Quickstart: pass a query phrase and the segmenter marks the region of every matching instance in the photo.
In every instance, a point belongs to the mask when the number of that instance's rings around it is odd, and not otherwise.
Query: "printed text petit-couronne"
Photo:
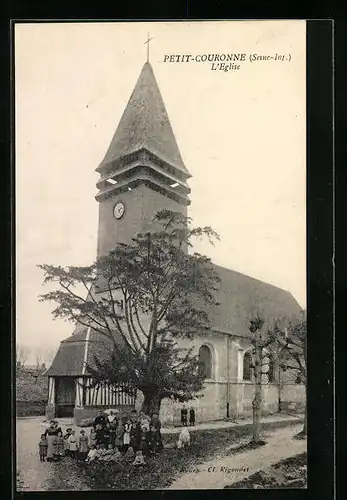
[[[281,54],[274,52],[273,54],[243,53],[213,53],[207,54],[207,53],[192,55],[194,54],[165,54],[163,61],[165,63],[209,63],[212,71],[220,70],[225,71],[232,71],[239,70],[244,62],[276,61],[280,62],[291,61],[291,54]]]

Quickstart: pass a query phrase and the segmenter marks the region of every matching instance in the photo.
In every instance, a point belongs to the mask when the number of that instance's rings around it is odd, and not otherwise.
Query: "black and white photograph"
[[[275,489],[307,489],[306,194],[306,22],[302,20],[241,21],[75,22],[26,22],[14,24],[14,49],[16,281],[15,394],[16,436],[16,492],[47,491]]]

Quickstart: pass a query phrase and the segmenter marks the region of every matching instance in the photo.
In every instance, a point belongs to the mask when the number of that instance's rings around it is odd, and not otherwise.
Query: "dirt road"
[[[71,459],[65,458],[62,463],[54,463],[40,462],[38,454],[38,443],[41,435],[44,431],[48,424],[44,421],[44,417],[27,417],[23,418],[18,418],[16,427],[17,439],[17,490],[22,491],[36,491],[89,490],[80,474],[78,467]],[[64,419],[60,419],[59,422],[63,431],[69,426],[73,427],[72,420]]]

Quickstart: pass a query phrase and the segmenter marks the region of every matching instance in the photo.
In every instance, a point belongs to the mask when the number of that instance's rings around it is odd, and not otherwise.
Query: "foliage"
[[[48,383],[47,381],[47,377],[43,376],[42,373],[34,374],[35,376],[31,373],[33,372],[23,369],[16,375],[16,401],[24,402],[28,403],[33,402],[39,402],[47,400],[47,387]]]
[[[198,360],[192,349],[180,347],[179,342],[182,338],[192,339],[197,332],[210,327],[207,306],[217,304],[214,297],[219,279],[209,258],[197,253],[188,254],[187,249],[192,248],[192,239],[206,237],[212,243],[218,236],[210,227],[193,228],[191,219],[172,211],[164,210],[157,213],[152,222],[155,231],[137,234],[130,244],[118,244],[114,250],[88,267],[67,267],[44,265],[39,266],[45,273],[44,283],[58,284],[58,289],[42,295],[41,300],[55,301],[59,304],[53,312],[54,317],[69,320],[94,329],[110,341],[110,357],[106,359],[95,358],[95,366],[87,366],[96,383],[102,379],[112,383],[125,382],[141,390],[144,395],[144,408],[149,411],[157,411],[163,398],[171,397],[182,401],[191,399],[203,386],[203,378],[198,369]],[[85,290],[85,295],[76,291],[81,287]]]
[[[301,382],[307,385],[307,322],[305,313],[303,311],[301,316],[286,322],[282,322],[282,328],[278,321],[272,331],[272,338],[273,340],[272,347],[278,359],[281,369],[285,371],[289,369],[297,372]],[[300,436],[305,437],[307,433],[307,405],[305,405],[305,417],[303,430],[301,431]]]
[[[277,330],[276,341],[279,347],[281,366],[283,370],[291,369],[295,370],[299,373],[301,381],[306,384],[307,379],[306,364],[307,352],[306,354],[307,331],[307,321],[303,313],[302,317],[290,323],[284,332],[279,329]]]

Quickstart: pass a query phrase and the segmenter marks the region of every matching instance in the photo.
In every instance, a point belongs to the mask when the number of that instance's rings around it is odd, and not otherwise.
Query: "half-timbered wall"
[[[92,387],[92,380],[90,379],[85,380],[83,395],[83,406],[97,405],[116,406],[131,406],[135,404],[136,394],[132,395],[127,394],[124,390],[125,384],[111,385],[105,382],[102,382]]]
[[[83,378],[80,378],[76,379],[76,399],[75,406],[78,407],[83,407],[83,400],[84,386],[84,382]]]

